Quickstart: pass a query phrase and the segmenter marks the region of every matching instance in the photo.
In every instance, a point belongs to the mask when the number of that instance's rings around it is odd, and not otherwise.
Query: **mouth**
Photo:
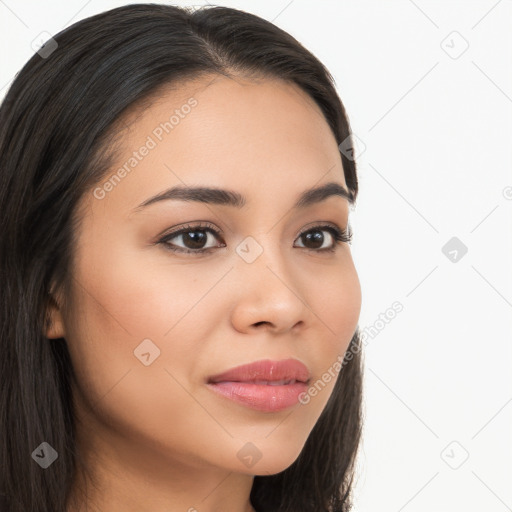
[[[263,385],[276,386],[280,386],[294,384],[297,382],[304,382],[302,381],[293,379],[285,380],[281,379],[283,380],[259,380],[237,381],[230,381],[233,382],[241,382],[249,384]]]
[[[298,382],[307,383],[310,378],[310,373],[307,367],[301,362],[296,359],[290,358],[290,359],[275,361],[266,359],[243,365],[232,368],[222,373],[209,377],[208,382],[215,383],[228,381],[233,382],[242,382],[266,385],[283,385]]]
[[[220,374],[210,377],[207,381],[207,387],[218,394],[239,404],[263,412],[276,412],[286,409],[299,403],[299,395],[307,389],[310,379],[310,372],[304,364],[294,358],[280,361],[263,360],[234,368]]]

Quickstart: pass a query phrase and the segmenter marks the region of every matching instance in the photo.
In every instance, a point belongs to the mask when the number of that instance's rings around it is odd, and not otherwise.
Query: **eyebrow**
[[[133,213],[139,211],[145,207],[160,201],[169,200],[174,200],[191,201],[211,204],[231,206],[241,209],[246,205],[246,198],[236,191],[200,186],[196,187],[190,186],[175,186],[144,201],[140,205],[133,209]],[[354,195],[341,185],[334,182],[330,182],[318,187],[309,189],[301,193],[301,194],[291,209],[301,209],[321,202],[332,196],[339,196],[348,200],[349,204],[354,204]]]

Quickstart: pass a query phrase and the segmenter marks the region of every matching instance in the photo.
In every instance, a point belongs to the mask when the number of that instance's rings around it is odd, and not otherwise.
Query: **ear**
[[[45,328],[45,336],[49,339],[56,339],[65,337],[65,332],[61,304],[63,303],[55,298],[53,293],[49,292],[47,304]]]

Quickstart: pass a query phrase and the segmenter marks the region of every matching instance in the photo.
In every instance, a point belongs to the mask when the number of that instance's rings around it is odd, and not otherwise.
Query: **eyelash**
[[[168,241],[182,234],[197,231],[211,232],[216,238],[222,235],[216,228],[209,224],[199,224],[195,225],[187,225],[174,232],[168,233],[156,243],[163,244],[166,249],[178,253],[194,254],[209,253],[218,247],[212,247],[195,250],[174,246]],[[344,242],[351,245],[353,233],[350,228],[347,230],[341,230],[337,227],[333,225],[328,225],[323,224],[311,227],[300,233],[297,239],[310,232],[319,231],[329,231],[334,240],[333,247],[321,249],[310,249],[306,247],[299,247],[306,250],[321,253],[328,252],[335,252],[338,245]]]

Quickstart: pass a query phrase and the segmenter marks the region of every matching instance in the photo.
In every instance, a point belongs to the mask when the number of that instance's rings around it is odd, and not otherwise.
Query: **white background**
[[[290,33],[319,58],[331,72],[355,133],[360,140],[357,156],[360,193],[351,221],[355,236],[352,251],[364,294],[359,328],[376,327],[365,348],[365,430],[359,463],[356,512],[392,511],[396,512],[469,511],[503,512],[512,508],[512,346],[512,148],[512,0],[444,1],[326,1],[284,0],[280,1],[225,1],[218,4],[246,10],[270,20]],[[126,3],[100,0],[56,2],[0,0],[0,98],[5,93],[14,76],[33,53],[31,43],[43,30],[53,35],[77,20]],[[387,323],[376,322],[398,300],[405,309]],[[465,255],[458,249],[446,256],[442,249],[453,236],[468,248]]]

